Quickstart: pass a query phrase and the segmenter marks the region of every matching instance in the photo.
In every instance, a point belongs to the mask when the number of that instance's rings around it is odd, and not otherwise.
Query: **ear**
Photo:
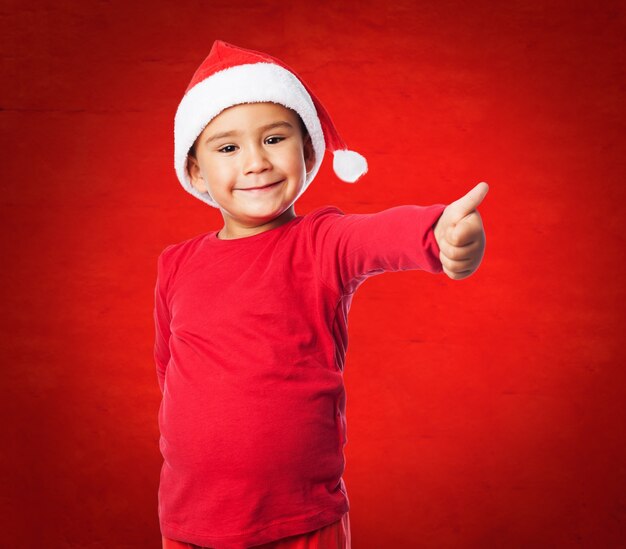
[[[187,171],[193,187],[200,192],[207,192],[206,186],[201,173],[200,167],[196,159],[191,155],[187,155]]]
[[[315,152],[312,144],[312,140],[310,134],[307,134],[303,144],[304,155],[306,170],[307,174],[312,170],[315,164]]]

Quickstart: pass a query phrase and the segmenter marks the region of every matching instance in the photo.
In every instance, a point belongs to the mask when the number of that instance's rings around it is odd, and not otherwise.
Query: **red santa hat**
[[[216,39],[207,57],[194,74],[175,115],[175,172],[184,189],[207,204],[218,207],[209,194],[197,191],[191,184],[187,170],[187,161],[190,148],[209,122],[226,108],[242,103],[271,102],[280,104],[297,112],[310,134],[315,155],[315,165],[307,175],[305,183],[298,196],[302,194],[316,175],[323,160],[325,150],[329,149],[333,154],[333,169],[338,178],[346,182],[353,183],[368,171],[367,160],[357,152],[349,150],[336,129],[327,111],[302,79],[283,62],[265,53],[238,47]]]

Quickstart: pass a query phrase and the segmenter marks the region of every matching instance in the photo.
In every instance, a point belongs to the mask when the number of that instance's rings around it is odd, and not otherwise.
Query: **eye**
[[[225,149],[227,149],[231,147],[235,147],[232,145],[229,145],[225,146],[220,149],[218,149],[218,152],[224,152],[228,153],[233,151],[225,151]]]
[[[268,140],[277,139],[281,141],[285,139],[284,137],[276,136],[272,136],[274,137],[269,137]],[[277,144],[275,143],[269,143],[272,144]]]

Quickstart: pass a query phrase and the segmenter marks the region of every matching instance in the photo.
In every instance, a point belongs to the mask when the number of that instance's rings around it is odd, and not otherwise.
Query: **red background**
[[[329,154],[316,179],[296,205],[298,215],[330,203],[348,212],[367,213],[402,204],[450,203],[484,180],[491,190],[479,208],[487,236],[486,255],[477,273],[461,281],[422,272],[387,273],[371,278],[357,291],[350,317],[350,342],[345,374],[348,396],[347,482],[354,549],[435,547],[613,547],[626,545],[626,410],[623,335],[625,154],[625,6],[623,2],[274,2],[4,2],[0,17],[3,262],[3,354],[2,546],[160,548],[156,498],[160,467],[157,416],[160,396],[152,356],[154,332],[152,310],[157,255],[167,245],[222,226],[220,213],[183,191],[173,171],[173,116],[186,86],[215,39],[270,53],[293,67],[323,101],[348,145],[369,159],[369,173],[352,186],[333,177]]]

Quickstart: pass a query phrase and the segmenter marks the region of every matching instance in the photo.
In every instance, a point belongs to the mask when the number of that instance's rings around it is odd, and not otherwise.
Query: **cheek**
[[[206,164],[204,171],[208,180],[218,187],[222,187],[232,181],[236,170],[235,166],[231,163],[223,162]]]
[[[298,174],[305,169],[305,163],[301,149],[296,147],[290,151],[286,158],[284,165],[286,169],[290,171]]]

